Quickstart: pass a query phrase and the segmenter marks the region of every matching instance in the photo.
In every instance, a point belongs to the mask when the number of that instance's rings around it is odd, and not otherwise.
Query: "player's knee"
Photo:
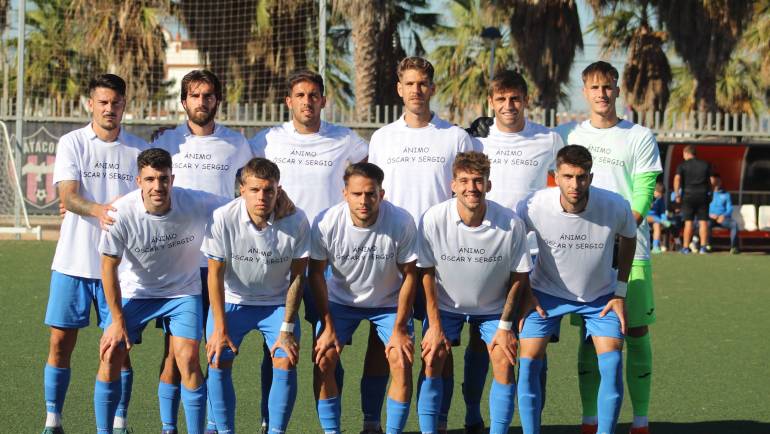
[[[199,354],[197,341],[193,341],[191,342],[185,342],[181,344],[175,345],[174,352],[175,350],[175,355],[176,363],[179,369],[187,371],[193,368],[194,366],[199,365]]]
[[[648,334],[649,330],[648,326],[644,325],[645,326],[633,327],[628,328],[627,332],[627,336],[632,337],[639,338],[637,337],[642,337]]]
[[[493,350],[490,355],[490,361],[492,365],[493,371],[496,375],[496,376],[501,375],[507,376],[513,373],[515,365],[510,361],[501,347],[497,346]],[[515,362],[515,353],[513,356]]]
[[[296,367],[295,363],[292,363],[288,357],[274,357],[272,360],[273,367],[278,369],[285,370],[290,370]]]
[[[402,353],[399,357],[398,350],[393,350],[389,351],[387,362],[388,362],[388,366],[392,376],[402,375],[401,371],[406,372],[408,371],[411,376],[412,363]]]
[[[111,368],[116,368],[121,367],[128,353],[124,345],[118,345],[111,350],[106,352],[102,357],[102,362],[107,366]]]
[[[233,365],[233,360],[223,360],[219,359],[214,362],[210,363],[209,362],[209,367],[217,369],[231,369]]]
[[[333,375],[338,361],[338,354],[336,349],[332,348],[325,351],[317,364],[318,369],[323,376]]]

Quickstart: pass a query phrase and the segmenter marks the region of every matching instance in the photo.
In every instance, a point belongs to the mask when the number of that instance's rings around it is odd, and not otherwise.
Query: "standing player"
[[[585,320],[585,338],[590,336],[596,349],[601,380],[598,395],[598,433],[609,434],[614,432],[623,398],[622,363],[623,335],[626,331],[625,302],[628,278],[636,244],[636,223],[628,203],[618,194],[591,186],[592,157],[587,149],[578,145],[570,145],[558,152],[555,179],[558,187],[540,190],[519,203],[517,213],[524,221],[528,229],[535,232],[540,250],[530,279],[534,297],[545,312],[531,312],[525,319],[520,333],[521,353],[518,389],[520,414],[523,432],[529,434],[540,433],[541,396],[540,371],[547,344],[565,314],[574,313]],[[619,236],[618,271],[612,269],[613,253],[611,247]]]
[[[169,152],[172,156],[177,186],[206,192],[228,199],[233,199],[237,172],[252,156],[250,147],[243,135],[215,122],[215,118],[223,95],[223,87],[217,76],[208,70],[193,70],[184,76],[181,82],[181,103],[187,115],[187,121],[172,129],[164,131],[152,144]],[[179,384],[180,380],[179,371],[175,365],[175,357],[166,335],[164,360],[158,388],[160,412],[163,429],[173,432],[176,428],[180,394]],[[207,278],[207,259],[201,254],[200,263],[200,276],[203,287],[204,310],[208,305]]]
[[[194,190],[173,188],[172,158],[164,149],[152,148],[142,152],[137,159],[139,188],[115,202],[114,224],[103,234],[99,246],[102,257],[102,276],[105,296],[110,312],[109,323],[100,341],[100,364],[93,393],[97,433],[111,433],[113,417],[121,390],[118,370],[132,346],[138,339],[143,329],[152,319],[162,318],[170,332],[170,342],[181,377],[181,399],[184,404],[188,433],[198,434],[203,432],[205,415],[206,388],[199,362],[199,344],[202,334],[202,315],[201,284],[198,263],[205,226],[215,208],[227,202],[219,196]]]
[[[209,282],[211,306],[207,323],[208,387],[210,404],[217,431],[221,433],[235,432],[235,394],[232,378],[232,366],[238,347],[247,333],[255,329],[261,331],[272,353],[272,384],[268,401],[270,416],[269,433],[285,433],[297,393],[297,370],[300,327],[296,320],[310,247],[310,228],[304,213],[300,211],[279,220],[274,214],[279,191],[280,171],[274,163],[262,158],[253,158],[242,170],[240,177],[240,197],[215,211],[212,224],[201,248],[209,259]]]
[[[102,287],[98,246],[101,229],[114,223],[107,211],[113,210],[111,202],[135,188],[134,179],[137,173],[136,156],[148,145],[143,140],[124,131],[120,125],[125,106],[125,81],[116,75],[106,74],[92,79],[88,88],[88,106],[92,113],[92,121],[88,126],[64,135],[58,142],[54,178],[62,204],[66,210],[53,262],[50,290],[45,322],[50,328],[50,342],[48,358],[44,371],[44,387],[47,416],[43,433],[55,434],[63,432],[61,421],[62,410],[70,378],[70,360],[77,340],[78,330],[89,325],[90,305],[95,305],[99,326],[103,327],[108,311]],[[128,401],[130,397],[133,375],[128,358],[120,374],[124,392],[115,421],[116,432],[125,431]]]
[[[340,399],[341,387],[335,379],[334,371],[343,345],[351,338],[361,320],[368,320],[374,325],[383,344],[392,377],[387,406],[386,431],[393,434],[402,432],[408,416],[412,390],[413,328],[411,316],[416,276],[415,225],[409,213],[383,200],[385,193],[382,189],[383,171],[375,165],[370,163],[358,163],[347,167],[344,177],[344,201],[332,207],[317,217],[313,225],[310,279],[321,320],[318,325],[314,357],[315,366],[314,379],[319,418],[323,431],[328,434],[340,432]],[[328,263],[331,267],[331,275],[327,280],[324,275]]]
[[[629,279],[627,303],[628,319],[626,377],[634,414],[631,433],[644,434],[648,432],[648,415],[652,370],[652,352],[648,326],[655,322],[655,310],[652,286],[652,273],[650,261],[649,226],[645,219],[652,202],[656,178],[662,170],[657,143],[651,130],[628,121],[619,119],[616,113],[616,100],[619,94],[618,71],[607,62],[599,61],[588,66],[582,73],[584,95],[590,107],[590,118],[578,124],[570,123],[556,128],[566,144],[579,144],[589,149],[593,155],[593,186],[620,193],[629,202],[638,226],[637,247]],[[588,341],[581,344],[578,357],[579,384],[583,409],[583,433],[596,432],[597,416],[597,396],[600,379],[596,354],[593,345]]]
[[[673,182],[673,186],[676,202],[681,204],[681,212],[684,225],[682,232],[682,253],[687,254],[694,250],[695,244],[691,242],[693,238],[693,217],[697,218],[699,229],[699,242],[700,246],[699,253],[704,254],[710,252],[709,233],[709,214],[708,209],[710,201],[710,194],[715,182],[711,165],[707,161],[696,158],[696,149],[694,145],[686,145],[683,150],[683,161],[677,168]]]
[[[525,113],[528,103],[528,91],[526,82],[522,75],[516,71],[506,70],[497,73],[490,82],[488,93],[488,103],[495,113],[494,122],[490,125],[488,135],[476,139],[480,145],[476,147],[489,156],[491,167],[490,179],[495,187],[486,197],[514,211],[518,202],[532,192],[547,187],[548,172],[553,171],[556,153],[564,146],[560,136],[546,127],[528,120]],[[466,433],[482,432],[484,427],[480,411],[480,404],[489,362],[487,349],[480,338],[478,328],[472,326],[470,330],[470,341],[465,353],[463,393],[466,405]],[[537,253],[537,244],[532,233],[528,242],[533,255]]]
[[[309,71],[298,71],[289,77],[285,102],[293,116],[289,122],[261,131],[250,140],[254,155],[264,157],[276,163],[282,173],[282,188],[305,213],[310,224],[324,210],[342,201],[343,175],[348,165],[366,160],[368,152],[368,144],[351,129],[321,121],[321,112],[326,103],[323,79],[320,75]],[[262,405],[263,427],[267,426],[267,406],[272,368],[268,349],[265,344],[262,368]],[[319,319],[310,290],[304,290],[305,318],[314,328]],[[343,369],[339,364],[337,374],[337,382],[342,383]],[[361,386],[369,385],[366,369]],[[381,358],[382,347],[378,345],[377,355]],[[368,392],[363,395],[367,387],[362,387],[362,396],[370,396]],[[362,405],[368,401],[362,399]]]
[[[419,266],[423,272],[422,283],[425,291],[427,320],[421,345],[423,364],[418,402],[419,427],[423,433],[437,433],[441,408],[444,383],[441,378],[449,349],[448,343],[459,338],[464,323],[477,324],[482,338],[486,344],[492,364],[494,380],[490,392],[490,433],[507,433],[514,411],[515,380],[514,376],[518,340],[512,329],[520,293],[527,288],[531,263],[524,224],[513,211],[485,198],[492,186],[489,180],[490,162],[484,154],[478,152],[458,153],[453,165],[452,190],[457,197],[430,208],[424,215],[420,225]]]
[[[404,103],[404,114],[400,119],[375,131],[370,142],[369,161],[381,167],[385,174],[384,189],[390,202],[407,210],[417,223],[428,208],[451,198],[452,166],[456,153],[474,150],[471,139],[464,130],[441,119],[430,110],[430,100],[435,92],[434,69],[430,62],[420,57],[407,57],[399,63],[397,71],[398,77],[397,90]],[[443,390],[446,395],[442,400],[445,404],[440,419],[441,430],[446,430],[446,416],[454,387],[452,376],[446,374]],[[425,307],[421,291],[417,291],[415,317],[423,320]],[[381,405],[364,413],[380,415]],[[370,404],[380,404],[382,400],[369,399]],[[451,371],[451,354],[447,365],[447,373]],[[379,392],[379,396],[384,395],[384,390]],[[372,397],[378,391],[372,390]]]

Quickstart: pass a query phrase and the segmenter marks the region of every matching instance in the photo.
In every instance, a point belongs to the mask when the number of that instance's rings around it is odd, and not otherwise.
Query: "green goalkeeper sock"
[[[649,407],[651,387],[652,367],[652,355],[650,334],[648,333],[641,337],[626,337],[626,349],[627,353],[626,370],[626,378],[634,416],[647,416]]]
[[[582,413],[583,417],[596,417],[598,413],[597,403],[600,380],[600,376],[597,357],[593,343],[580,342],[578,353],[578,374],[579,388],[582,405]],[[581,331],[581,337],[585,335]]]

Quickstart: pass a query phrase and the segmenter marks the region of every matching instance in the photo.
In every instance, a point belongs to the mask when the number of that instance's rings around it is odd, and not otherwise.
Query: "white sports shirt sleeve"
[[[409,128],[403,117],[392,123],[375,131],[370,141],[369,161],[382,169],[385,175],[383,186],[386,199],[394,204],[407,210],[415,220],[419,221],[423,213],[431,206],[451,198],[452,165],[457,153],[475,150],[470,137],[464,130],[445,121],[434,115],[429,124],[422,128]]]

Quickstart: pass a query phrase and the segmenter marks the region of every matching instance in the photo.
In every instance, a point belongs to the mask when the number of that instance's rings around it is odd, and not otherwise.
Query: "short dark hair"
[[[559,150],[556,157],[556,163],[557,171],[562,164],[566,164],[579,167],[583,169],[587,172],[590,172],[592,167],[592,156],[589,150],[583,146],[579,145],[568,145]]]
[[[434,67],[429,61],[421,57],[415,56],[403,58],[399,63],[397,69],[397,74],[400,81],[405,71],[414,69],[422,72],[426,74],[431,82],[432,84],[434,77]]]
[[[453,177],[457,175],[457,172],[462,171],[469,173],[476,173],[480,174],[487,179],[489,179],[491,166],[489,158],[484,153],[475,151],[468,152],[462,152],[457,154],[452,166],[452,171]]]
[[[254,157],[246,163],[246,164],[241,170],[239,181],[240,185],[244,185],[245,179],[251,176],[261,179],[268,180],[272,180],[276,182],[280,182],[280,170],[274,162],[265,158],[258,157]]]
[[[618,70],[609,63],[604,61],[597,61],[587,66],[582,72],[582,81],[585,83],[587,79],[595,75],[599,75],[603,77],[610,77],[616,81],[619,79],[619,75]]]
[[[696,146],[691,144],[687,145],[683,148],[683,153],[687,153],[691,155],[696,156],[697,155]]]
[[[301,70],[295,72],[288,78],[287,83],[287,95],[291,97],[294,86],[301,82],[309,82],[315,84],[319,87],[320,92],[323,97],[324,93],[324,84],[322,76],[314,72],[307,70]]]
[[[126,83],[122,78],[114,74],[102,74],[91,79],[88,86],[88,94],[91,95],[96,88],[107,88],[113,90],[121,96],[125,97],[126,91]]]
[[[138,170],[148,166],[154,169],[159,170],[169,168],[167,169],[172,169],[172,158],[169,152],[160,148],[151,148],[143,151],[137,156],[137,162]]]
[[[182,79],[180,96],[181,101],[185,100],[192,84],[201,82],[206,83],[214,87],[214,91],[217,102],[222,100],[223,91],[222,84],[218,77],[211,71],[203,69],[204,70],[193,70],[186,74]]]
[[[381,187],[384,179],[384,173],[380,167],[372,163],[366,162],[359,162],[348,166],[345,171],[343,178],[345,185],[347,185],[349,179],[354,176],[361,176],[370,179],[375,180],[378,186]]]
[[[526,96],[528,92],[527,84],[525,79],[518,71],[510,70],[504,70],[496,73],[490,82],[488,88],[488,96],[492,97],[495,92],[501,92],[511,90],[519,90]]]

